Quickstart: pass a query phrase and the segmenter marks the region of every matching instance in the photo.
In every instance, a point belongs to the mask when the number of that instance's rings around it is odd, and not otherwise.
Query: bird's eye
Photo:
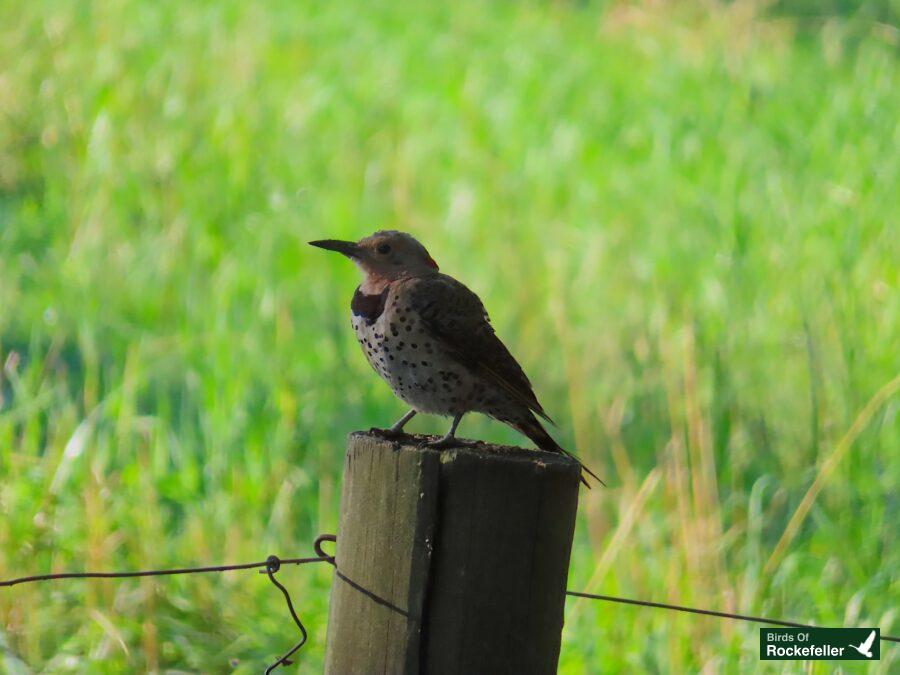
[[[379,254],[385,255],[389,253],[391,249],[390,245],[386,244],[382,243],[384,244],[379,244],[376,249]]]

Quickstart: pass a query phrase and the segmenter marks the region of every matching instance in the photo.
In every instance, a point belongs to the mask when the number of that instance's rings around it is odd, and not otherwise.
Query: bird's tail
[[[592,471],[581,462],[578,457],[562,448],[550,435],[533,415],[529,415],[527,420],[503,420],[509,425],[533,441],[541,450],[566,455],[576,460],[582,469],[581,481],[589,490],[591,486],[585,476],[585,473],[605,486],[604,482]]]

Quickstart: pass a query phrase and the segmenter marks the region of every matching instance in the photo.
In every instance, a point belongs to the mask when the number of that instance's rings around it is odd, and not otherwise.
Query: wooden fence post
[[[575,520],[580,473],[578,464],[568,457],[526,449],[486,445],[453,447],[439,451],[419,445],[415,436],[392,441],[373,434],[356,432],[348,438],[336,553],[336,571],[332,586],[324,671],[333,675],[364,673],[404,674],[555,673],[558,661],[569,559]]]

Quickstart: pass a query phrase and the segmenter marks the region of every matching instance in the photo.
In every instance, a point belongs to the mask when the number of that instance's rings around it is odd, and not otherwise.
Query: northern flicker
[[[351,325],[370,364],[399,398],[412,408],[385,433],[400,435],[405,424],[419,412],[451,417],[452,422],[445,436],[429,444],[438,447],[459,443],[454,434],[461,419],[467,412],[480,412],[509,425],[532,440],[541,450],[568,455],[545,430],[537,416],[552,423],[537,399],[527,376],[492,328],[484,306],[476,294],[454,278],[442,273],[424,246],[409,234],[396,231],[380,231],[358,241],[323,240],[308,242],[314,246],[343,254],[357,265],[363,273],[363,283],[356,289],[351,304]],[[582,464],[582,470],[599,481],[596,475]],[[589,486],[583,474],[582,482]]]

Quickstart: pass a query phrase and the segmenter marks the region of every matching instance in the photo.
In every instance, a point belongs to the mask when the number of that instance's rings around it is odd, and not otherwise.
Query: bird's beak
[[[312,246],[340,253],[350,258],[355,258],[358,254],[358,248],[356,242],[329,239],[325,240],[319,240],[307,242]]]

